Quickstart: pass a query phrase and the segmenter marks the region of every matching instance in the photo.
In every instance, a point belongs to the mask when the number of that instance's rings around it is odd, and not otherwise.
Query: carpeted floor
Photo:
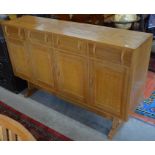
[[[144,95],[145,100],[137,106],[136,111],[135,109],[135,113],[132,113],[132,116],[145,122],[155,125],[155,73],[153,72],[148,72],[148,74],[145,88]]]
[[[154,90],[150,97],[144,100],[136,109],[136,113],[143,115],[147,117],[153,118],[155,121],[155,92]]]
[[[39,122],[20,112],[11,107],[4,103],[0,101],[0,114],[7,116],[15,120],[21,124],[34,136],[37,141],[71,141],[71,139],[70,138],[65,136],[60,133],[59,133],[51,128],[50,128]]]
[[[145,98],[149,98],[153,91],[155,91],[155,73],[150,71],[149,70],[148,74],[145,88],[144,95]]]

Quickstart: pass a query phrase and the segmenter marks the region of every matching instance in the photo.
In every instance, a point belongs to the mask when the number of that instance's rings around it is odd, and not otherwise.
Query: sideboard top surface
[[[131,49],[135,49],[137,48],[144,42],[149,38],[152,37],[152,34],[148,33],[120,29],[94,25],[88,24],[79,23],[54,19],[30,16],[22,16],[22,17],[12,20],[8,21],[5,21],[1,24],[5,25],[9,25],[16,26],[24,28],[33,29],[41,31],[43,31],[51,33],[55,33],[74,37],[88,40],[112,45],[116,46],[129,48]]]

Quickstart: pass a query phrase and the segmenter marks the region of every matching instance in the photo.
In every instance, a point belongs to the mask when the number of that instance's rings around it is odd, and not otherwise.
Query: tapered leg
[[[25,94],[24,93],[24,97],[29,97],[30,96],[38,90],[34,87],[34,85],[29,82],[28,83],[28,88]]]
[[[112,125],[112,127],[108,135],[108,138],[111,140],[116,133],[118,129],[119,129],[123,122],[120,120],[116,118],[113,118]]]

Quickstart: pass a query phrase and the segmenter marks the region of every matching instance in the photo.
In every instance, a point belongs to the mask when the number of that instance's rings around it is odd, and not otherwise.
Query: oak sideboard
[[[148,67],[150,55],[152,39],[152,35],[148,33],[139,32],[93,25],[73,22],[62,21],[54,19],[50,19],[31,16],[24,16],[17,19],[3,22],[2,25],[9,52],[9,54],[15,75],[27,81],[28,83],[28,90],[26,96],[30,95],[37,89],[42,89],[51,93],[67,101],[80,106],[112,120],[112,127],[107,137],[112,138],[117,129],[123,122],[128,120],[129,115],[142,100],[144,88]]]

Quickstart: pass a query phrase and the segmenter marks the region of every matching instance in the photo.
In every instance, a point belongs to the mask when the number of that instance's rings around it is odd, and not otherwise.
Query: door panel
[[[25,46],[23,41],[12,39],[8,39],[8,40],[7,44],[9,49],[9,53],[13,67],[14,71],[18,74],[19,72],[19,74],[24,76],[25,77],[29,78],[31,76],[29,64],[29,58],[28,51],[26,51]]]
[[[33,67],[33,71],[35,80],[37,80],[38,84],[46,86],[54,86],[53,69],[52,53],[52,49],[51,49],[47,47],[42,46],[38,44],[33,43],[29,43],[29,47],[31,55],[31,62]]]
[[[74,98],[79,100],[85,102],[84,100],[86,100],[86,93],[88,78],[88,65],[87,60],[79,56],[75,56],[68,54],[62,53],[58,51],[55,51],[56,60],[57,66],[57,71],[58,89],[65,95],[67,95]]]
[[[92,85],[93,93],[93,101],[94,106],[98,107],[98,108],[106,110],[108,112],[110,112],[117,115],[121,115],[122,114],[123,102],[123,93],[125,93],[124,89],[123,89],[125,85],[124,78],[125,80],[125,70],[123,67],[123,66],[118,65],[114,65],[104,64],[103,62],[99,61],[95,60],[97,61],[92,61],[91,68],[92,71],[90,76],[91,76],[93,83],[92,81],[93,87]]]

